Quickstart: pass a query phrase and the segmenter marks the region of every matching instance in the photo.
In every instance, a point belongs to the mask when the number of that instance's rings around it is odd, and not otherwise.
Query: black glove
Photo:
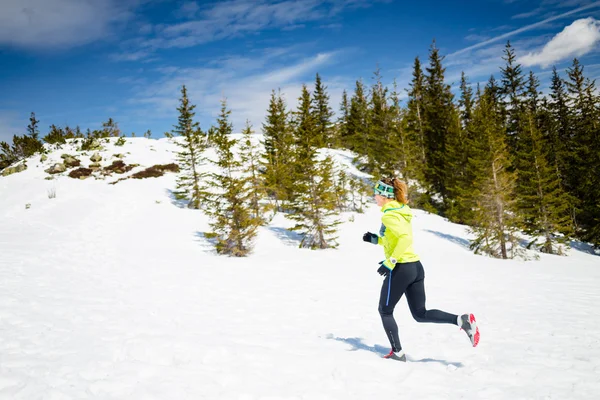
[[[370,232],[368,232],[363,235],[363,241],[372,243],[373,244],[378,244],[378,235],[374,234]]]
[[[386,276],[389,274],[390,270],[386,267],[383,265],[383,261],[382,261],[378,263],[380,264],[380,266],[377,271],[381,276]]]

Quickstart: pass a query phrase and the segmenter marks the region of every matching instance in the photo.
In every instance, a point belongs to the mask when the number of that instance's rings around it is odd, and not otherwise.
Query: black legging
[[[436,309],[431,310],[427,310],[425,306],[426,297],[424,287],[424,270],[420,261],[406,263],[398,263],[395,267],[384,280],[381,291],[379,306],[379,312],[381,316],[384,328],[390,342],[392,348],[396,353],[402,349],[398,334],[398,328],[393,316],[393,312],[396,305],[405,292],[409,307],[413,317],[417,322],[424,323],[438,323],[457,324],[457,315],[450,314]]]

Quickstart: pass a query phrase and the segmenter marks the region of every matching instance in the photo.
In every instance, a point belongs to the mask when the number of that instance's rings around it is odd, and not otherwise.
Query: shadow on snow
[[[386,347],[378,345],[370,346],[363,343],[361,338],[345,338],[337,337],[329,333],[326,337],[328,339],[342,342],[347,344],[352,347],[347,351],[359,351],[357,350],[368,351],[374,353],[380,356],[386,355],[389,351],[389,347]],[[435,359],[431,358],[417,359],[412,358],[407,355],[407,361],[411,362],[428,363],[438,363],[447,366],[453,366],[457,368],[462,368],[464,365],[460,362],[451,362],[444,360]]]

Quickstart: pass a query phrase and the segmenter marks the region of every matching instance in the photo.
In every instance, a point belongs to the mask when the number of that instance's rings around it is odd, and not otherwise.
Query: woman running
[[[402,348],[398,334],[398,328],[393,315],[394,307],[405,293],[413,318],[419,323],[432,323],[453,324],[458,326],[466,332],[473,346],[477,346],[480,336],[474,315],[470,314],[456,315],[435,309],[427,310],[425,306],[426,297],[424,287],[424,270],[418,256],[413,250],[413,237],[411,224],[412,212],[408,205],[407,192],[407,185],[395,177],[383,179],[377,182],[374,188],[375,201],[383,213],[381,229],[379,235],[369,232],[363,234],[363,241],[384,246],[385,260],[380,262],[379,274],[385,277],[381,290],[379,308],[384,328],[391,346],[391,352],[383,357],[406,362],[406,357]]]

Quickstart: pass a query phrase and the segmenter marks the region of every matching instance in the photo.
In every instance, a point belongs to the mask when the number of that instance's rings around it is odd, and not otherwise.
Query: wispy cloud
[[[473,50],[484,47],[496,42],[512,37],[521,33],[535,29],[548,23],[577,13],[589,9],[600,7],[600,1],[595,1],[593,3],[583,6],[577,8],[543,20],[532,24],[527,25],[512,31],[496,36],[492,38],[467,47],[459,50],[449,55],[450,56],[455,56],[466,53]]]
[[[524,19],[539,15],[540,14],[545,10],[543,9],[545,8],[539,7],[535,9],[534,10],[517,14],[512,16],[511,19]]]
[[[187,68],[168,67],[159,69],[164,74],[163,78],[152,84],[139,86],[132,105],[149,118],[175,118],[176,109],[181,87],[185,83],[192,102],[197,105],[197,115],[204,121],[203,126],[207,127],[207,121],[212,123],[219,110],[219,103],[222,98],[227,98],[228,107],[232,109],[232,121],[236,130],[240,130],[248,118],[259,131],[265,115],[272,90],[281,89],[289,106],[294,107],[300,94],[302,82],[312,83],[316,72],[327,65],[336,61],[342,53],[338,52],[321,53],[283,65],[278,57],[267,52],[257,59],[241,58],[225,58],[209,67]],[[323,77],[331,97],[331,106],[337,110],[343,88],[350,84],[338,78]]]
[[[208,6],[200,6],[195,2],[185,2],[175,14],[182,16],[186,20],[171,24],[155,26],[151,35],[143,35],[126,44],[126,52],[136,52],[145,51],[149,53],[160,49],[171,48],[188,48],[214,41],[236,37],[265,30],[273,29],[288,30],[299,29],[312,22],[327,21],[330,28],[337,28],[341,26],[339,21],[335,21],[335,17],[344,10],[370,6],[375,3],[382,2],[388,2],[390,0],[228,0],[214,3]],[[116,58],[126,60],[126,57]]]
[[[66,48],[89,43],[112,35],[114,27],[131,19],[133,15],[133,11],[143,0],[99,0],[93,1],[71,0],[2,0],[0,16],[0,45],[31,49]]]
[[[591,18],[580,19],[575,21],[551,39],[541,50],[529,53],[518,60],[525,66],[539,65],[545,68],[559,61],[573,57],[579,57],[592,51],[596,45],[600,40],[600,22],[590,17]]]

